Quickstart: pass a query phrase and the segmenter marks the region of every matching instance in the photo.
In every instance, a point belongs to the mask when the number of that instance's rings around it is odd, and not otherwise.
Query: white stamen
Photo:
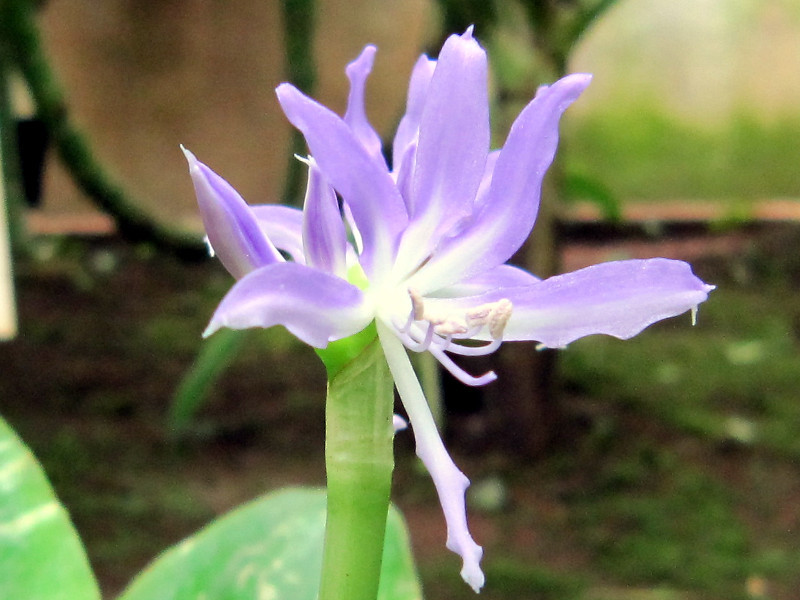
[[[504,298],[495,302],[484,304],[467,311],[466,316],[466,322],[471,327],[488,325],[489,332],[493,339],[500,339],[511,315],[513,306],[510,300]]]
[[[429,349],[433,340],[434,332],[434,326],[430,323],[424,337],[422,340],[415,339],[411,332],[408,333],[408,339],[415,343],[411,344],[406,344],[409,349],[415,352],[423,352]]]
[[[422,295],[414,288],[409,288],[408,291],[412,304],[412,315],[414,320],[424,320],[424,303]]]
[[[470,327],[475,326],[481,327],[486,323],[493,306],[493,302],[489,304],[484,304],[472,309],[469,309],[466,314],[466,319],[467,323]]]
[[[500,339],[511,315],[513,306],[509,299],[502,299],[495,302],[488,303],[469,309],[462,315],[431,312],[430,307],[425,305],[424,298],[416,288],[409,288],[408,292],[412,305],[412,318],[416,321],[425,320],[434,325],[436,333],[443,336],[451,335],[460,337],[471,332],[477,333],[482,326],[488,326],[489,332],[493,339]]]
[[[452,361],[442,350],[432,346],[429,350],[433,356],[437,359],[444,368],[460,381],[465,384],[473,387],[482,386],[492,382],[498,378],[492,370],[478,377],[471,376]],[[449,351],[453,352],[452,346]]]
[[[413,317],[413,313],[411,313],[403,326],[398,325],[398,321],[397,321],[396,317],[392,317],[392,322],[393,326],[397,329],[400,334],[406,334],[410,329],[414,321]]]
[[[484,356],[494,352],[502,345],[502,339],[496,339],[488,344],[481,346],[468,346],[456,344],[449,345],[447,348],[443,348],[455,354],[466,356]]]

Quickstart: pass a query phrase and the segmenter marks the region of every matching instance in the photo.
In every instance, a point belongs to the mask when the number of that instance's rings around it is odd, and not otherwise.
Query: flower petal
[[[420,123],[430,81],[436,66],[436,60],[430,59],[423,54],[417,61],[411,74],[407,98],[406,111],[399,124],[393,142],[393,150],[392,155],[394,172],[398,172],[402,164],[413,160],[413,155],[406,154],[409,145],[415,144],[418,138]]]
[[[375,55],[377,50],[375,46],[370,45],[365,47],[360,56],[346,67],[346,73],[350,83],[350,88],[347,107],[344,119],[362,145],[373,158],[385,164],[382,152],[382,143],[380,138],[368,121],[365,108],[365,85],[372,68]]]
[[[423,293],[434,285],[448,284],[505,262],[512,256],[529,235],[537,215],[543,177],[554,156],[558,139],[558,124],[561,115],[589,84],[591,76],[582,74],[574,74],[563,78],[552,85],[541,87],[535,99],[524,109],[515,121],[495,165],[487,197],[477,210],[470,223],[454,235],[443,240],[431,259],[417,275],[413,284]]]
[[[303,212],[303,242],[307,265],[346,279],[346,253],[347,243],[345,229],[335,193],[318,169],[314,161],[310,158],[308,182]]]
[[[305,264],[302,236],[303,213],[300,209],[276,204],[253,205],[251,209],[257,220],[259,228],[274,244],[276,248],[289,254],[295,262]]]
[[[231,185],[199,160],[188,149],[182,148],[189,164],[189,168],[205,229],[211,246],[227,270],[237,279],[262,266],[283,261],[282,257],[269,239],[261,230],[251,209]]]
[[[397,389],[412,426],[417,446],[417,453],[431,475],[441,503],[447,526],[447,548],[461,556],[463,563],[461,575],[477,594],[484,583],[484,576],[480,568],[482,548],[474,542],[468,530],[464,494],[470,482],[455,465],[443,445],[422,390],[404,347],[388,326],[377,320],[379,337]]]
[[[631,260],[603,263],[566,274],[553,277],[529,286],[500,289],[478,296],[448,300],[426,299],[432,310],[461,311],[505,298],[511,301],[513,308],[502,337],[506,341],[533,340],[552,348],[562,347],[579,338],[593,334],[605,334],[624,339],[630,338],[654,322],[695,309],[703,302],[714,287],[706,284],[693,274],[689,265],[685,262],[660,258],[643,260]],[[490,339],[486,332],[481,332],[475,339]]]
[[[500,265],[482,273],[431,293],[428,297],[447,298],[454,298],[464,296],[475,296],[503,288],[533,285],[542,280],[522,269],[512,265]]]
[[[461,36],[452,36],[445,42],[429,85],[420,124],[411,197],[407,198],[410,221],[408,229],[404,234],[398,259],[409,268],[415,267],[427,257],[443,233],[451,229],[455,223],[471,214],[489,150],[488,70],[486,53],[472,37],[470,28]]]
[[[372,312],[365,301],[363,293],[355,286],[339,278],[297,263],[286,262],[263,267],[254,271],[237,282],[223,299],[203,335],[207,336],[223,327],[238,329],[283,325],[301,340],[315,347],[324,348],[329,342],[355,334],[368,324],[373,318]]]
[[[399,235],[407,223],[407,215],[403,201],[387,169],[373,160],[347,124],[333,112],[307,97],[291,85],[285,83],[278,86],[276,92],[280,103],[289,121],[303,133],[312,155],[328,180],[341,195],[350,208],[357,228],[363,240],[363,251],[360,260],[367,274],[379,278],[387,275],[394,256]]]

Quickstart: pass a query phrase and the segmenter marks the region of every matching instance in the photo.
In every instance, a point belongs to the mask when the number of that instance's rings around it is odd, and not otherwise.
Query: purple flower
[[[600,333],[628,339],[655,321],[696,309],[714,287],[702,283],[684,262],[664,259],[613,261],[544,280],[505,263],[528,237],[537,215],[542,179],[556,151],[560,115],[589,84],[590,75],[574,74],[542,88],[516,119],[501,150],[490,151],[486,55],[469,30],[446,41],[437,61],[422,55],[412,71],[406,111],[393,142],[393,169],[389,169],[381,152],[381,141],[364,114],[364,88],[377,49],[369,45],[346,70],[351,86],[346,113],[342,118],[286,83],[277,88],[278,99],[289,121],[303,133],[310,149],[308,186],[303,210],[271,205],[249,207],[229,184],[185,151],[210,244],[237,282],[219,305],[204,335],[223,327],[242,328],[282,325],[306,343],[319,348],[356,333],[374,321],[397,388],[412,425],[418,453],[433,478],[447,522],[447,547],[463,558],[462,578],[477,592],[485,581],[479,565],[482,553],[467,529],[464,493],[470,482],[453,463],[442,443],[406,351],[429,351],[448,371],[467,385],[481,385],[496,379],[492,372],[472,377],[455,364],[449,355],[483,355],[495,351],[503,341],[530,340],[557,349],[583,336]]]

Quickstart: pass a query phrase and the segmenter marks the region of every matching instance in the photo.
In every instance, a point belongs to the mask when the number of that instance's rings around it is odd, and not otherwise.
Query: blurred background
[[[547,186],[538,246],[516,258],[542,276],[618,258],[662,256],[690,260],[699,276],[718,286],[691,328],[688,316],[652,327],[630,342],[591,337],[551,356],[520,345],[467,370],[498,366],[500,380],[484,390],[466,389],[443,376],[442,427],[456,462],[474,482],[469,495],[471,528],[486,552],[487,598],[601,599],[796,598],[800,587],[800,354],[800,3],[796,0],[497,0],[350,0],[213,2],[209,0],[50,0],[44,3],[4,0],[3,43],[5,195],[10,219],[18,333],[0,346],[0,412],[37,454],[72,516],[110,599],[152,558],[214,517],[265,491],[288,485],[324,485],[324,370],[314,354],[278,328],[203,342],[199,334],[232,280],[218,263],[203,259],[194,195],[179,144],[185,145],[235,186],[250,203],[298,201],[292,152],[303,152],[273,97],[276,84],[290,79],[338,112],[344,111],[348,87],[343,68],[370,42],[380,48],[367,91],[367,112],[387,141],[403,111],[408,74],[421,51],[435,55],[444,37],[473,23],[491,61],[495,146],[537,87],[567,72],[592,72],[593,84],[562,120],[562,149]],[[431,481],[416,463],[411,435],[398,435],[394,499],[407,517],[426,598],[472,598],[458,576],[458,558],[444,549],[444,523]]]

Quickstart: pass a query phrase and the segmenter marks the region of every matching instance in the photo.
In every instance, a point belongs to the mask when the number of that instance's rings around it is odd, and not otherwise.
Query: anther
[[[493,339],[500,339],[507,323],[510,318],[513,306],[509,299],[502,299],[498,301],[481,305],[467,311],[466,316],[466,322],[471,327],[488,325],[489,333]]]
[[[420,320],[424,319],[424,305],[423,298],[419,291],[414,288],[409,288],[408,291],[412,304],[412,313],[414,320]]]
[[[500,339],[507,324],[511,316],[513,306],[510,300],[506,299],[502,299],[495,304],[489,315],[488,322],[489,332],[493,339]]]
[[[468,331],[468,327],[463,323],[451,318],[447,318],[438,323],[434,323],[436,333],[443,336],[451,336],[465,333]]]

